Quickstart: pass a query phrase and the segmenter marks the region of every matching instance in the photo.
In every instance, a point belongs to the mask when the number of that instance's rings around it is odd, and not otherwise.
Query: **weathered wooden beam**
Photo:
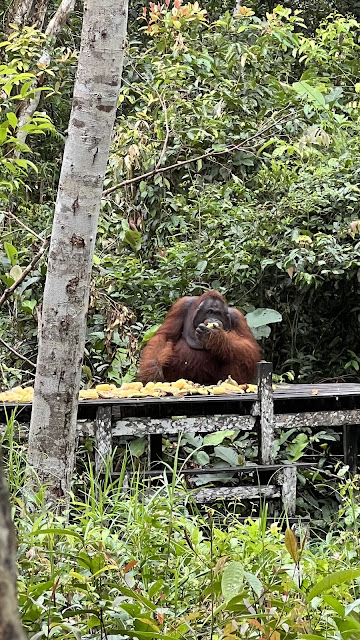
[[[125,436],[130,435],[138,437],[151,434],[172,434],[197,432],[206,433],[231,429],[249,431],[253,429],[255,425],[255,418],[252,416],[218,416],[200,416],[187,418],[185,417],[170,419],[136,418],[117,421],[113,429],[113,436]]]
[[[197,503],[204,503],[219,500],[230,500],[235,498],[244,499],[259,499],[260,497],[273,498],[277,498],[281,496],[281,491],[280,487],[271,485],[256,487],[258,486],[223,487],[205,488],[192,492]]]
[[[263,464],[272,464],[274,460],[274,408],[272,386],[272,363],[266,362],[260,362],[258,365],[258,392],[260,412],[259,420],[260,422],[260,445],[259,449],[260,455],[259,463]]]
[[[100,473],[103,469],[106,461],[112,450],[112,415],[111,406],[107,405],[108,406],[99,406],[97,411],[95,431],[95,468],[96,474]]]
[[[352,410],[324,411],[299,413],[289,414],[275,415],[275,419],[276,427],[284,429],[307,427],[328,427],[360,424],[360,410],[356,409]]]

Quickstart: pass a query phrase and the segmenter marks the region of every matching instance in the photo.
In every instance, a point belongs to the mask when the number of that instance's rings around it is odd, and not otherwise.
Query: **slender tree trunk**
[[[52,233],[40,331],[34,401],[30,426],[28,460],[37,473],[41,482],[49,484],[49,499],[67,498],[74,468],[78,395],[86,330],[86,322],[93,257],[102,190],[121,81],[123,59],[127,20],[127,0],[87,0],[84,5],[84,15],[80,53],[72,107],[59,184]]]
[[[22,627],[19,616],[17,600],[16,577],[16,555],[15,534],[11,514],[8,492],[3,470],[0,450],[0,638],[12,640],[25,640],[25,634]]]

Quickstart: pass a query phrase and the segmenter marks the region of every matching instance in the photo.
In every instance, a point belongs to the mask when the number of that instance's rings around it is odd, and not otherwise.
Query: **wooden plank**
[[[268,485],[266,486],[254,487],[250,486],[234,487],[223,487],[205,488],[192,492],[196,502],[201,504],[218,500],[231,500],[236,498],[241,499],[259,499],[260,497],[273,498],[279,498],[281,495],[281,491],[279,487],[272,485]]]
[[[166,434],[191,433],[208,433],[231,429],[249,431],[253,429],[255,425],[255,418],[252,416],[196,416],[198,417],[166,419],[138,418],[117,421],[113,429],[113,437],[126,436],[132,435],[138,437],[151,434]]]
[[[277,414],[275,417],[276,427],[284,429],[307,427],[323,427],[343,426],[344,424],[353,425],[360,424],[360,409],[355,409],[353,410],[323,411],[308,412],[289,414]]]
[[[259,462],[265,465],[273,463],[274,457],[274,411],[272,385],[272,364],[267,362],[260,362],[258,365],[258,391],[260,410],[260,458]]]

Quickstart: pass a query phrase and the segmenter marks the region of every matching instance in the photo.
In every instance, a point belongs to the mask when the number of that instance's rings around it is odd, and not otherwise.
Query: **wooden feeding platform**
[[[295,384],[272,387],[272,363],[262,362],[258,364],[258,393],[211,396],[192,396],[152,398],[117,398],[79,401],[78,420],[94,424],[93,432],[96,443],[96,470],[100,473],[105,458],[111,453],[114,439],[147,436],[149,440],[149,453],[150,467],[145,476],[155,476],[165,471],[161,463],[162,453],[162,436],[189,433],[210,433],[228,429],[254,432],[258,439],[258,464],[210,469],[186,469],[182,473],[187,477],[209,474],[227,473],[236,474],[240,480],[250,473],[253,485],[221,486],[197,489],[194,493],[197,501],[202,503],[220,499],[231,499],[280,498],[289,517],[295,514],[297,467],[316,468],[316,463],[274,464],[274,434],[276,426],[283,429],[311,427],[340,427],[343,432],[343,459],[353,473],[357,471],[358,445],[360,429],[360,384]],[[30,419],[31,405],[17,405],[17,418],[23,423]],[[6,402],[0,408],[0,423],[5,421],[5,417],[16,405]],[[79,421],[79,432],[85,431]]]

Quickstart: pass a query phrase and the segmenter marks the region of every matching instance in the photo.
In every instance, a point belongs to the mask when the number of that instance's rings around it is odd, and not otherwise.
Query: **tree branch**
[[[5,348],[11,352],[19,358],[26,362],[34,368],[36,368],[36,364],[30,360],[25,356],[24,356],[18,352],[1,338],[0,339],[0,344],[2,344]]]
[[[42,246],[39,251],[34,257],[29,265],[25,269],[19,279],[14,282],[9,288],[5,289],[4,293],[0,298],[0,308],[4,303],[11,295],[16,289],[25,279],[27,275],[31,272],[34,267],[41,258],[49,246],[50,242],[50,236],[48,236],[43,242]]]
[[[243,144],[232,144],[220,151],[214,151],[210,149],[200,155],[163,167],[158,167],[158,165],[153,169],[142,175],[129,179],[123,181],[103,191],[102,198],[125,186],[137,183],[152,176],[166,172],[173,169],[177,169],[185,165],[190,164],[203,159],[238,151],[250,152],[260,145],[260,141],[258,144],[251,147],[243,146],[262,135],[280,123],[285,119],[286,115],[283,115],[282,117],[268,125],[246,140],[245,140]]]
[[[6,216],[9,216],[16,220],[16,222],[26,230],[32,235],[42,242],[43,242],[43,238],[40,236],[21,221],[16,215],[11,212],[7,211],[1,211],[0,213],[2,213]]]
[[[169,124],[168,117],[167,109],[165,100],[158,94],[159,100],[162,106],[164,113],[165,124],[166,130],[166,135],[164,141],[163,147],[159,157],[159,159],[155,168],[156,170],[160,168],[163,159],[166,152],[168,142],[170,134]]]
[[[24,101],[21,104],[18,116],[18,126],[16,138],[20,142],[24,144],[27,137],[27,131],[24,131],[23,128],[27,121],[32,118],[38,106],[41,95],[39,90],[34,96],[34,97]],[[45,36],[51,36],[55,38],[63,26],[71,12],[74,10],[75,0],[62,0],[55,14],[49,23],[45,31]],[[38,64],[42,63],[46,65],[50,63],[50,54],[48,48],[45,47],[39,60]],[[36,80],[31,84],[33,89],[37,83]],[[16,151],[16,155],[20,156],[20,151]]]

